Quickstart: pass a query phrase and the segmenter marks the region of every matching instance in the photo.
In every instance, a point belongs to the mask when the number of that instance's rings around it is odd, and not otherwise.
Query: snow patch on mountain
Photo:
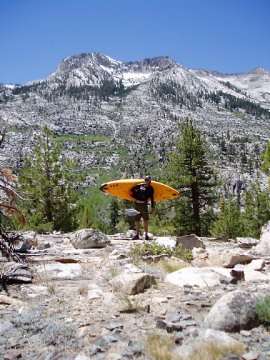
[[[124,72],[122,75],[123,85],[126,87],[140,84],[147,81],[152,74],[153,73],[143,73],[137,72],[139,73],[133,72]]]
[[[257,68],[252,71],[246,74],[225,75],[219,79],[224,81],[228,81],[240,89],[244,92],[250,97],[256,100],[263,106],[270,109],[270,73],[264,69],[260,68]]]

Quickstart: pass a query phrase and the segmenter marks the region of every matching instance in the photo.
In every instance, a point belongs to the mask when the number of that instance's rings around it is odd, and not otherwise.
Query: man
[[[140,221],[143,217],[145,236],[145,240],[149,240],[148,231],[148,219],[149,221],[148,204],[149,199],[151,202],[151,213],[154,213],[155,209],[154,194],[154,190],[151,184],[151,178],[148,174],[145,178],[143,183],[136,185],[131,189],[130,194],[135,199],[135,209],[140,213],[135,216],[135,220],[136,234],[133,238],[133,240],[139,240],[140,230]]]

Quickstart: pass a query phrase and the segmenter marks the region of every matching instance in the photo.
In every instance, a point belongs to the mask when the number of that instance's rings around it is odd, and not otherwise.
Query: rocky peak
[[[162,71],[172,67],[177,66],[176,62],[175,62],[170,58],[166,56],[163,57],[147,58],[146,58],[140,61],[126,63],[126,65],[134,70],[139,70],[150,71],[148,70],[155,71]]]
[[[266,69],[259,67],[256,68],[251,71],[251,74],[258,75],[266,75],[270,76],[270,71],[269,73]]]
[[[65,58],[60,64],[57,70],[62,72],[71,71],[78,68],[82,67],[86,67],[90,68],[104,66],[114,68],[112,67],[118,66],[122,63],[120,62],[112,59],[100,53],[84,53],[82,54],[76,55]]]
[[[55,72],[48,78],[51,83],[64,84],[77,87],[82,85],[101,86],[104,80],[109,80],[118,83],[121,79],[126,87],[139,84],[146,81],[152,74],[176,67],[180,67],[173,60],[168,57],[164,57],[146,58],[140,61],[128,62],[117,61],[101,53],[85,53],[65,58],[60,64]]]

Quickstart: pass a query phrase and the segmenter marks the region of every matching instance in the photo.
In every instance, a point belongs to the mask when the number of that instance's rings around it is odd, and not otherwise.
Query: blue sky
[[[270,71],[270,0],[264,0],[0,0],[0,29],[1,33],[0,62],[0,83],[22,83],[45,78],[56,69],[61,60],[69,56],[81,53],[100,52],[120,61],[134,61],[157,56],[168,56],[187,68],[214,70],[226,73],[248,72],[256,67],[262,67]]]

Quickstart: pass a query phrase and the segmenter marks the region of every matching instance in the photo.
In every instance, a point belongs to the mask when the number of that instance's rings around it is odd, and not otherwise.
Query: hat
[[[151,181],[151,177],[152,176],[148,175],[145,177],[145,181]]]

